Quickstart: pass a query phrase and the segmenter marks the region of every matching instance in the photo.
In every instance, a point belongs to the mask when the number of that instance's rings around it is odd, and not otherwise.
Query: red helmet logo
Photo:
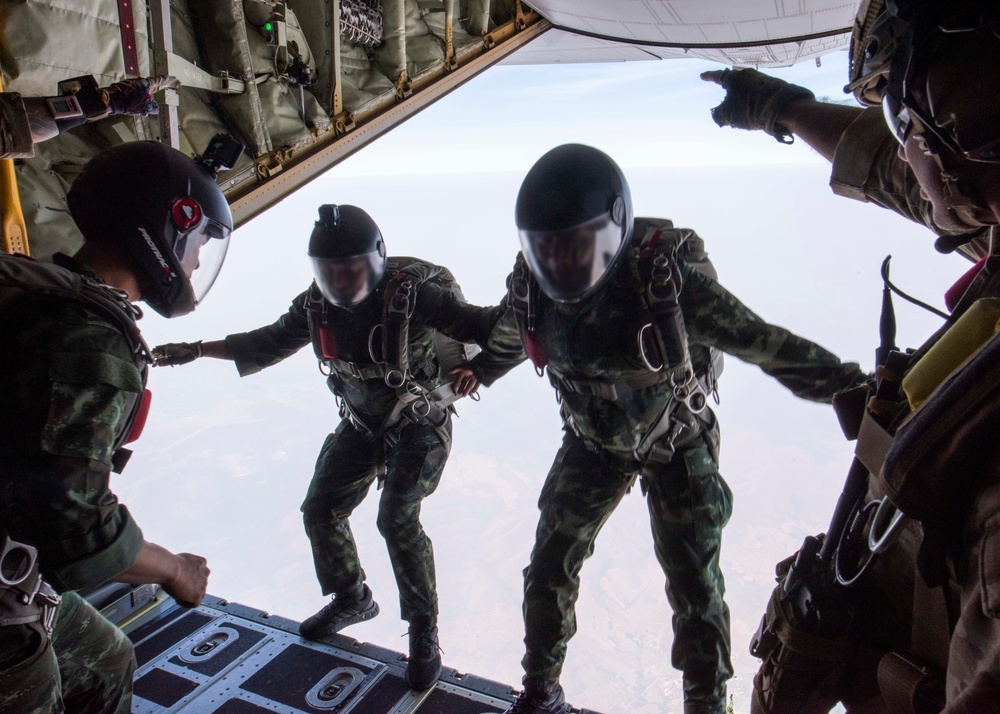
[[[178,230],[185,232],[197,227],[202,221],[203,216],[203,212],[199,204],[195,199],[186,196],[175,200],[172,205],[171,210],[171,216],[174,223]]]

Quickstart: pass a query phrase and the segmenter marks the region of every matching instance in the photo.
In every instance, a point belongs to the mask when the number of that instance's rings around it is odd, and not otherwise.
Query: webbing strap
[[[132,7],[132,0],[117,0],[121,38],[121,45],[123,54],[125,74],[134,77],[139,77],[138,58],[136,44],[133,12]]]
[[[364,380],[371,379],[384,379],[386,372],[386,366],[383,364],[360,364],[335,358],[323,360],[324,362],[339,373],[355,378]]]
[[[508,300],[514,312],[523,341],[526,353],[540,376],[549,362],[544,341],[536,331],[538,325],[539,289],[537,282],[532,276],[522,252],[518,257],[511,276],[508,294]]]
[[[0,247],[5,253],[30,255],[27,235],[26,224],[22,210],[13,159],[5,159],[0,162]],[[3,84],[0,80],[0,92],[3,92]]]
[[[882,466],[893,440],[892,434],[878,423],[867,409],[862,420],[855,451],[856,456],[869,472],[876,475],[880,473]]]
[[[564,393],[573,393],[594,395],[612,401],[616,401],[629,392],[669,381],[669,375],[663,371],[655,372],[647,372],[621,380],[577,379],[562,376],[549,367],[548,371],[550,382]]]
[[[405,273],[399,272],[391,279],[385,296],[382,337],[382,361],[388,366],[388,370],[397,372],[397,381],[390,386],[402,386],[409,375],[409,323],[416,301],[416,286],[413,279]]]
[[[915,661],[907,655],[896,652],[889,652],[880,659],[877,672],[878,685],[884,704],[892,714],[937,714],[945,704],[943,680],[931,670]]]

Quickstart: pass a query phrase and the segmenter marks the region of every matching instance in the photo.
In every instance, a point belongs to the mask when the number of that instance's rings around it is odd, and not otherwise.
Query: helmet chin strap
[[[971,228],[979,228],[997,224],[997,217],[987,203],[981,198],[977,196],[968,183],[961,178],[956,172],[947,168],[939,152],[933,151],[931,155],[940,170],[940,179],[942,183],[942,195],[947,208],[963,223]]]
[[[943,197],[948,209],[952,211],[960,221],[971,228],[978,228],[997,224],[997,217],[985,202],[980,199],[970,196],[967,185],[963,191],[964,182],[955,174],[946,170],[942,170],[941,179],[943,186]]]

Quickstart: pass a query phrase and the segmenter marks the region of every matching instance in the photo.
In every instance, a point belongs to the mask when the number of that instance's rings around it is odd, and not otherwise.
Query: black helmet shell
[[[308,254],[312,260],[317,284],[326,299],[337,306],[349,308],[363,301],[375,288],[381,280],[385,272],[387,253],[382,235],[376,223],[365,211],[355,206],[327,204],[319,207],[319,218],[316,222],[309,241]]]
[[[135,269],[143,300],[164,317],[175,317],[192,311],[209,289],[220,269],[233,225],[231,210],[211,171],[181,152],[157,142],[139,141],[114,146],[91,160],[71,187],[67,199],[70,212],[87,241],[101,243],[113,242],[122,248]]]
[[[569,144],[554,148],[541,157],[531,168],[523,181],[516,200],[515,217],[526,259],[542,290],[553,299],[572,303],[591,293],[600,285],[628,244],[632,232],[633,210],[629,187],[622,171],[608,155],[595,148],[578,144]]]
[[[355,206],[326,204],[319,207],[319,217],[310,238],[308,249],[309,256],[315,258],[346,258],[378,251],[385,252],[382,235],[377,225],[367,212]]]

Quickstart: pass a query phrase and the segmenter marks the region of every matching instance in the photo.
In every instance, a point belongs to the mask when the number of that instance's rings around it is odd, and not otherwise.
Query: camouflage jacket
[[[388,280],[384,279],[366,299],[350,310],[336,307],[325,301],[314,284],[294,299],[288,311],[271,325],[244,333],[230,335],[226,339],[240,375],[246,376],[278,363],[310,343],[321,353],[315,328],[317,312],[322,311],[328,327],[335,336],[337,358],[362,368],[376,365],[368,348],[373,329],[382,323],[384,297]],[[433,389],[447,380],[441,373],[434,345],[436,331],[462,342],[474,342],[485,347],[491,330],[502,313],[501,307],[485,308],[470,305],[432,279],[419,285],[412,316],[409,321],[409,367],[414,379],[425,388]],[[329,388],[345,400],[354,414],[374,431],[397,402],[395,390],[387,386],[383,378],[367,378],[334,371],[328,379]],[[488,386],[511,366],[484,349],[469,363],[480,382]]]
[[[766,323],[708,275],[686,263],[681,265],[683,284],[680,301],[695,374],[704,374],[709,368],[709,348],[716,348],[757,366],[802,398],[829,403],[834,393],[859,382],[864,376],[856,363],[843,363],[827,350],[780,327]],[[542,337],[549,367],[567,379],[617,381],[636,379],[650,372],[638,351],[637,335],[646,321],[628,257],[624,257],[599,290],[578,303],[562,304],[542,297],[537,333]],[[582,437],[615,453],[632,454],[666,408],[671,397],[670,386],[663,382],[622,392],[615,401],[592,394],[561,392],[564,414],[570,416]],[[506,314],[491,339],[491,348],[513,353],[513,343],[521,341],[517,321]],[[637,217],[633,234],[638,242],[649,231],[670,223]]]
[[[880,108],[868,108],[862,112],[846,130],[839,140],[834,157],[830,185],[837,195],[864,202],[870,202],[897,213],[910,220],[924,225],[937,235],[949,235],[934,223],[931,203],[921,196],[919,182],[907,163],[898,155],[899,145],[889,131]],[[975,262],[989,252],[989,229],[983,229],[981,234],[965,245],[959,247],[957,251]]]
[[[106,314],[75,299],[28,293],[14,301],[5,301],[0,316],[0,478],[0,523],[14,539],[37,547],[42,575],[59,591],[99,585],[131,566],[143,544],[141,531],[109,488],[112,457],[138,395],[143,391],[145,377],[137,365],[128,339]],[[99,281],[99,276],[66,258],[60,263],[67,269]]]

